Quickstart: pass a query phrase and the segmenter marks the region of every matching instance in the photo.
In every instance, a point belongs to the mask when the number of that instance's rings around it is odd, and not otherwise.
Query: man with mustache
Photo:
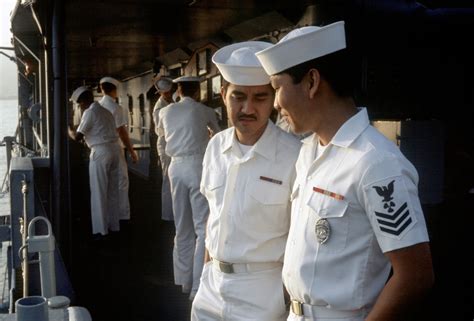
[[[283,270],[283,280],[291,298],[291,312],[288,320],[348,321],[405,320],[403,314],[407,308],[421,298],[432,285],[433,275],[428,235],[417,191],[418,175],[416,170],[395,145],[370,125],[366,108],[358,108],[353,98],[353,84],[350,77],[351,61],[346,48],[344,22],[340,21],[323,27],[310,26],[293,30],[273,46],[255,53],[270,77],[272,86],[276,91],[275,106],[288,121],[295,133],[313,132],[314,134],[304,140],[296,166],[297,176],[292,195],[291,226],[288,239]],[[393,273],[389,279],[391,268]]]
[[[294,166],[300,146],[298,139],[280,129],[269,120],[273,108],[274,92],[269,84],[269,80],[254,53],[271,45],[265,42],[249,41],[223,47],[214,54],[213,60],[224,78],[221,94],[233,127],[219,133],[210,140],[204,157],[201,191],[209,201],[210,213],[207,224],[206,245],[208,255],[201,279],[201,284],[193,303],[191,317],[193,321],[229,320],[234,321],[243,320],[276,321],[285,320],[287,316],[281,273],[285,245],[290,221],[290,192],[295,176]]]

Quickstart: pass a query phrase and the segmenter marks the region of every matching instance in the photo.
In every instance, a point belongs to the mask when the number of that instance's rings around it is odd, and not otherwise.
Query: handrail
[[[28,270],[28,258],[27,241],[28,231],[27,208],[27,204],[28,184],[26,180],[26,175],[23,175],[23,179],[21,182],[22,186],[23,202],[23,216],[22,220],[20,224],[21,225],[22,241],[22,246],[20,249],[20,253],[22,253],[23,281],[23,296],[25,297],[29,295],[28,290],[29,275]]]

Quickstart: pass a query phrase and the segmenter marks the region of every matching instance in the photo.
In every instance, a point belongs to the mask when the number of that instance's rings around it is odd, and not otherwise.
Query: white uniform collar
[[[266,128],[262,135],[254,145],[250,153],[254,152],[259,154],[265,158],[269,160],[274,161],[276,156],[276,150],[275,137],[277,133],[276,127],[269,119]],[[230,150],[234,151],[236,154],[241,155],[240,149],[237,145],[237,140],[234,127],[232,127],[229,135],[225,137],[222,143],[222,154]]]
[[[330,142],[335,145],[346,148],[350,146],[355,139],[370,125],[369,120],[366,108],[363,107],[358,108],[358,112],[345,122],[339,129]]]
[[[188,96],[185,96],[181,98],[179,102],[189,101],[194,102],[196,102],[194,99]]]
[[[116,100],[112,97],[106,94],[105,93],[102,99],[105,100],[112,101],[110,102],[116,103]]]
[[[338,146],[345,148],[349,147],[352,143],[370,124],[366,108],[364,107],[359,107],[358,112],[345,122],[339,129],[335,135],[329,143]],[[316,132],[302,140],[302,144],[309,144],[318,143]]]

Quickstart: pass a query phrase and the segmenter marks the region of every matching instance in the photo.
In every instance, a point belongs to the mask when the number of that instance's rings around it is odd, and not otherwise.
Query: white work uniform
[[[166,221],[173,221],[172,200],[171,196],[170,183],[168,174],[168,170],[171,159],[167,154],[160,155],[160,160],[162,172],[162,179],[161,202],[161,218]],[[155,126],[155,132],[158,136],[159,113],[161,109],[169,104],[165,99],[161,96],[156,103],[153,110],[153,118]],[[166,142],[162,135],[162,139],[157,139],[157,150],[165,150]],[[161,147],[158,145],[163,145]]]
[[[384,253],[428,241],[427,231],[417,191],[418,175],[413,165],[406,159],[395,145],[370,125],[366,109],[362,108],[341,127],[327,146],[316,159],[318,140],[317,135],[312,135],[304,140],[296,166],[297,175],[292,194],[292,222],[289,233],[283,270],[284,283],[292,299],[305,304],[302,308],[306,317],[298,316],[291,312],[288,320],[344,320],[361,321],[370,311],[387,280],[391,268],[390,263]]]
[[[212,109],[185,96],[179,102],[168,105],[159,111],[158,132],[158,139],[164,139],[167,143],[164,151],[159,143],[159,153],[160,157],[165,153],[171,157],[169,172],[171,187],[173,209],[176,232],[173,254],[175,284],[183,286],[183,289],[191,289],[192,294],[196,292],[199,286],[199,279],[203,268],[205,227],[209,211],[207,200],[199,191],[202,172],[202,160],[209,138],[208,127],[215,132],[220,131],[215,113]]]
[[[115,231],[119,231],[118,200],[118,182],[120,146],[112,115],[95,101],[89,108],[84,111],[82,118],[77,131],[83,134],[86,142],[91,150],[90,156],[89,169],[91,197],[91,208],[92,228],[93,234],[99,233],[103,235],[108,234],[108,230]]]
[[[118,178],[119,186],[119,215],[121,220],[130,220],[130,216],[129,193],[128,195],[129,188],[128,167],[123,150],[122,149],[120,158],[119,179]],[[114,115],[116,129],[122,126],[127,126],[128,121],[125,116],[126,114],[122,106],[118,105],[113,98],[107,95],[104,95],[99,102],[102,106]]]
[[[287,313],[285,306],[281,273],[285,247],[290,223],[290,195],[295,176],[295,164],[301,144],[298,139],[282,130],[269,121],[263,134],[247,153],[242,153],[233,127],[216,135],[209,144],[204,158],[201,191],[209,201],[210,213],[207,224],[206,247],[213,260],[204,267],[200,288],[194,300],[191,316],[193,321],[228,320],[250,320],[269,321],[286,320]],[[226,273],[220,269],[217,261],[231,263],[236,273]]]

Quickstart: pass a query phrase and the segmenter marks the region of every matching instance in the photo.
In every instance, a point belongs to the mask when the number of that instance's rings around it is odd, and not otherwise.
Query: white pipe
[[[39,216],[32,219],[28,226],[28,252],[32,253],[37,252],[39,253],[40,274],[42,296],[49,298],[56,296],[56,288],[55,265],[54,257],[55,245],[55,239],[53,234],[51,225],[48,219],[44,217]],[[40,220],[45,222],[48,230],[46,235],[35,235],[34,227],[36,222],[40,221]]]

